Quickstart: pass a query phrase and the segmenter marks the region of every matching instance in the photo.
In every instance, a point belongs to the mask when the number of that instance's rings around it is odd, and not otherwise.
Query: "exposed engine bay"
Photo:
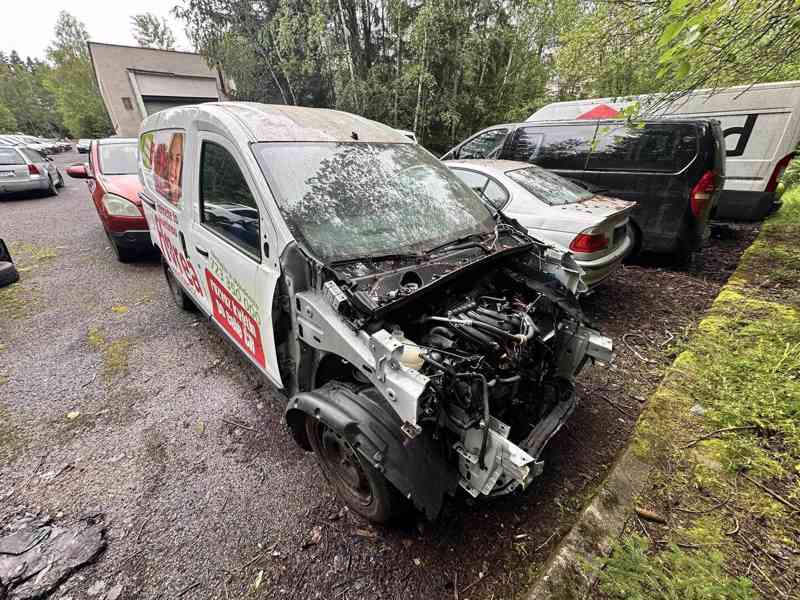
[[[300,337],[316,348],[339,355],[351,365],[354,381],[377,389],[389,410],[396,413],[405,443],[424,438],[428,447],[437,448],[444,463],[457,470],[454,481],[472,496],[506,494],[525,485],[542,472],[541,451],[574,410],[574,377],[588,360],[611,361],[611,341],[585,325],[570,282],[579,281],[579,269],[570,276],[571,257],[544,246],[531,246],[527,237],[528,252],[510,252],[499,260],[484,259],[483,253],[466,251],[423,264],[349,264],[344,277],[323,281],[320,294],[298,293]],[[401,476],[393,480],[390,467],[377,462],[390,481],[429,514],[437,511],[415,499],[419,492]],[[356,443],[363,454],[373,460],[365,444],[360,437]],[[386,450],[376,451],[382,459]]]
[[[543,463],[537,459],[544,445],[573,410],[573,376],[591,356],[584,352],[576,365],[569,350],[580,327],[588,338],[589,332],[544,292],[528,289],[515,271],[500,269],[478,281],[470,280],[469,290],[452,289],[443,300],[419,309],[421,316],[394,321],[388,317],[379,323],[382,328],[391,331],[393,339],[404,345],[399,364],[424,374],[430,381],[419,403],[417,426],[434,428],[449,444],[459,462],[461,486],[472,496],[508,493],[541,473]],[[536,428],[556,412],[557,416],[549,427]],[[593,343],[603,346],[605,342],[594,338]]]

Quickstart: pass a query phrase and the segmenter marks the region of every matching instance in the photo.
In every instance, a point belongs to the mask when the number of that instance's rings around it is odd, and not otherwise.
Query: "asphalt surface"
[[[712,263],[714,273],[676,273],[648,265],[628,267],[589,301],[588,309],[621,348],[615,369],[591,369],[582,376],[582,404],[547,452],[545,474],[525,495],[489,502],[452,501],[435,524],[416,517],[391,528],[374,528],[342,508],[324,481],[313,458],[296,447],[281,421],[286,398],[268,385],[200,315],[181,312],[172,304],[158,261],[124,264],[116,262],[83,182],[66,177],[59,197],[0,198],[0,236],[7,241],[21,270],[21,283],[0,291],[0,531],[25,513],[48,515],[60,524],[92,516],[107,525],[108,548],[97,562],[70,577],[53,597],[65,600],[102,599],[112,587],[122,585],[122,598],[511,598],[521,590],[567,528],[626,440],[640,408],[636,396],[650,392],[663,374],[663,338],[680,336],[703,312],[734,265],[747,238],[741,235],[729,244],[726,264]],[[80,159],[72,153],[55,157],[61,167]],[[641,336],[620,346],[620,338],[633,330]]]

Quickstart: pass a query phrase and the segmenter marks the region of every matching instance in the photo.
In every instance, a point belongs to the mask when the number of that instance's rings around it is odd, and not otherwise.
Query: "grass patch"
[[[754,600],[759,597],[755,592],[750,581],[742,577],[733,577],[724,571],[724,557],[719,551],[695,552],[672,545],[654,555],[650,551],[650,543],[641,536],[633,535],[619,544],[600,576],[600,588],[609,598],[631,600]]]
[[[103,377],[108,380],[127,373],[129,366],[129,356],[132,343],[130,338],[124,337],[112,341],[108,341],[100,328],[92,327],[87,333],[87,343],[90,348],[95,351],[102,352],[103,358]]]
[[[0,322],[8,322],[25,318],[31,314],[36,303],[37,297],[34,290],[21,282],[17,282],[8,286],[0,288]]]
[[[0,462],[7,464],[11,463],[22,444],[22,440],[15,428],[10,412],[0,402]]]
[[[800,235],[800,187],[784,195],[784,207],[765,223],[755,243],[746,251],[738,268],[675,361],[640,419],[632,445],[637,454],[649,461],[653,469],[639,504],[652,508],[668,520],[666,525],[635,521],[620,542],[600,578],[600,589],[606,598],[657,599],[747,599],[759,597],[788,597],[800,587],[800,574],[790,558],[800,553],[800,529],[793,506],[800,506],[800,255],[795,247]],[[695,405],[702,407],[702,416],[690,412]]]

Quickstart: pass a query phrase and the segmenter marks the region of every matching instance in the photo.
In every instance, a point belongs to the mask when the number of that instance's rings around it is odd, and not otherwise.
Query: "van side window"
[[[258,207],[243,175],[232,155],[224,148],[216,143],[205,141],[202,146],[200,164],[200,211],[201,221],[205,226],[248,254],[260,259],[260,224]]]
[[[581,170],[585,168],[587,158],[596,128],[595,124],[543,127],[523,127],[518,130],[511,150],[511,160],[530,162],[549,169]]]
[[[502,144],[505,138],[508,133],[508,129],[496,129],[480,134],[466,143],[459,149],[458,156],[459,159],[481,159],[486,158],[496,149]]]
[[[697,152],[697,136],[692,126],[665,123],[636,126],[600,127],[593,152],[588,165],[588,170],[617,171],[641,171],[674,173],[680,171],[690,162]]]

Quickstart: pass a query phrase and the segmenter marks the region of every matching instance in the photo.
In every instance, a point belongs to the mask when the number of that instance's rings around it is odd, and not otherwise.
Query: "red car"
[[[127,262],[154,252],[147,223],[144,217],[138,195],[142,188],[137,175],[138,140],[134,138],[107,138],[92,141],[89,152],[89,163],[73,165],[67,168],[67,174],[71,177],[79,179],[89,179],[87,183],[102,224],[120,262]]]

